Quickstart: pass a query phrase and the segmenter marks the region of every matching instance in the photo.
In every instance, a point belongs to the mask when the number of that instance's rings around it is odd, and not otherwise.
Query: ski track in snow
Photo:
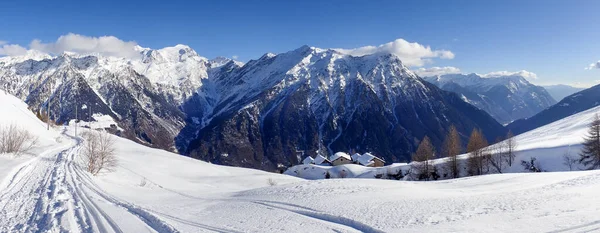
[[[103,192],[92,180],[87,173],[79,167],[76,160],[82,140],[64,134],[72,140],[71,144],[61,146],[42,154],[18,168],[12,176],[4,189],[0,191],[0,232],[113,232],[117,233],[130,232],[120,226],[127,226],[129,230],[133,229],[130,225],[136,225],[135,231],[174,233],[180,232],[154,215],[140,207],[118,200]]]

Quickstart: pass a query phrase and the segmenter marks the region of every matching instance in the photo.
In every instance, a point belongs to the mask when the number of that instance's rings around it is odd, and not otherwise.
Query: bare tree
[[[508,162],[508,166],[511,167],[513,164],[516,156],[515,151],[517,148],[518,144],[514,137],[514,136],[510,130],[507,134],[506,139],[504,142],[505,145],[504,146],[506,149],[506,154],[505,154],[507,162]]]
[[[17,126],[14,124],[9,124],[11,125],[0,126],[0,154],[5,153],[12,153],[16,155],[20,155],[27,152],[35,146],[37,142],[37,138],[26,130]]]
[[[487,162],[495,169],[497,173],[501,173],[504,169],[506,164],[507,164],[505,158],[507,156],[508,146],[506,142],[506,140],[502,140],[501,138],[497,138],[494,144],[488,148],[488,152],[486,158],[487,158]]]
[[[411,163],[411,167],[414,173],[414,178],[420,180],[422,179],[429,180],[432,171],[432,167],[430,162],[434,157],[434,148],[429,138],[425,136],[419,145],[417,151],[413,154],[412,158],[413,162]]]
[[[459,160],[458,162],[457,156],[462,152],[462,146],[460,138],[458,131],[454,125],[451,125],[450,129],[443,143],[443,147],[442,149],[444,154],[447,158],[446,167],[447,172],[450,174],[451,178],[458,178],[460,175]]]
[[[108,133],[96,131],[92,131],[87,133],[85,137],[86,140],[84,145],[83,160],[85,166],[87,171],[93,175],[97,175],[102,171],[112,171],[117,165],[117,159],[115,154],[114,141]]]
[[[479,175],[483,174],[486,170],[487,166],[487,159],[488,153],[486,150],[487,145],[488,147],[488,143],[479,129],[473,129],[467,146],[467,150],[469,153],[469,157],[467,161],[468,167],[468,171],[470,175]]]
[[[588,128],[588,134],[585,138],[583,144],[583,148],[580,153],[580,157],[579,162],[589,170],[596,169],[600,168],[600,117],[597,113],[593,119]]]
[[[571,155],[570,148],[563,154],[563,164],[568,167],[570,171],[572,171],[574,167],[578,160]]]

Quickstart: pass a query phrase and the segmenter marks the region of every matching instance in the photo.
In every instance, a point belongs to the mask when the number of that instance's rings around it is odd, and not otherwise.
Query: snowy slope
[[[232,231],[255,232],[302,232],[309,228],[313,231],[368,232],[404,232],[445,231],[466,232],[547,231],[578,227],[584,230],[595,228],[587,223],[595,221],[588,213],[600,210],[600,203],[589,200],[600,193],[600,171],[534,174],[502,174],[435,182],[408,182],[388,180],[360,179],[340,179],[316,181],[303,181],[280,175],[247,169],[211,165],[159,150],[144,147],[124,139],[117,138],[120,165],[117,171],[90,179],[98,185],[95,189],[120,201],[146,211],[180,232]],[[272,187],[268,184],[269,177],[277,184]],[[139,159],[144,159],[148,163],[140,164]],[[355,165],[357,174],[361,168]],[[116,224],[124,223],[117,218]]]
[[[26,154],[18,156],[5,154],[0,154],[0,177],[5,177],[14,169],[23,163],[33,160],[32,154],[39,154],[58,146],[60,146],[61,142],[60,134],[54,129],[47,130],[45,123],[40,121],[32,112],[27,109],[27,105],[15,97],[7,94],[0,88],[0,128],[15,125],[21,129],[27,130],[37,138],[37,144]],[[0,188],[6,184],[0,182]]]
[[[595,107],[600,105],[600,85],[596,85],[573,94],[566,97],[556,104],[529,118],[518,120],[508,125],[507,128],[516,134],[520,134],[534,129],[569,116]]]
[[[27,111],[25,105],[14,97],[0,94],[0,124],[18,118],[47,141],[52,149],[37,151],[38,155],[11,168],[0,162],[0,178],[5,185],[0,186],[0,232],[307,232],[455,232],[510,232],[593,231],[600,227],[594,214],[600,211],[600,203],[596,197],[600,194],[600,171],[575,172],[502,174],[433,182],[414,182],[367,179],[338,179],[311,181],[255,170],[214,165],[143,146],[126,139],[115,137],[119,164],[114,172],[92,177],[77,165],[80,147],[70,127],[65,128],[64,143],[51,143],[58,131],[45,131],[42,124]],[[546,128],[576,133],[581,127],[565,127],[568,123],[557,124]],[[353,172],[360,173],[361,167],[354,165]],[[0,159],[13,160],[4,156],[0,155]],[[587,119],[582,116],[574,120]]]

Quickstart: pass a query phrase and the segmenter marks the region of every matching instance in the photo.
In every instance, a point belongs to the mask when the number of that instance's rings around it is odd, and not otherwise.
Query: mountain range
[[[519,74],[498,75],[489,77],[473,73],[471,74],[450,74],[427,77],[423,78],[427,81],[434,84],[442,89],[456,93],[465,101],[487,112],[499,122],[503,124],[507,124],[519,119],[530,117],[551,106],[556,103],[553,97],[542,87],[532,84]]]
[[[22,99],[34,110],[46,112],[50,108],[50,118],[61,124],[76,118],[83,120],[91,119],[91,115],[109,115],[124,131],[115,133],[145,144],[167,149],[175,150],[173,139],[185,125],[186,115],[180,107],[202,84],[202,80],[206,79],[210,74],[219,72],[220,67],[232,60],[221,58],[209,60],[200,56],[188,46],[179,45],[158,50],[138,47],[140,56],[136,59],[130,59],[93,55],[83,56],[71,53],[64,53],[57,56],[52,56],[34,51],[22,56],[0,58],[0,86]],[[90,107],[84,111],[79,110],[84,106]]]
[[[584,90],[585,88],[574,87],[572,86],[562,84],[558,84],[556,85],[545,85],[543,86],[548,92],[555,100],[560,101],[564,98],[577,92]]]
[[[50,118],[59,123],[66,123],[76,118],[76,110],[89,105],[88,111],[78,111],[77,118],[84,120],[101,115],[110,116],[118,126],[114,133],[141,143],[169,150],[214,163],[270,170],[299,163],[302,155],[314,155],[318,148],[325,148],[326,152],[345,151],[371,152],[389,162],[408,161],[423,136],[429,136],[438,149],[451,124],[456,125],[465,142],[472,129],[481,128],[490,141],[507,131],[488,114],[466,102],[462,96],[443,90],[423,80],[408,69],[396,55],[383,53],[361,56],[353,56],[333,50],[304,46],[289,52],[278,54],[267,53],[258,59],[243,63],[224,58],[206,59],[184,44],[157,50],[137,47],[139,58],[121,58],[102,56],[97,54],[81,55],[66,53],[53,56],[33,51],[24,56],[0,58],[0,86],[26,102],[32,110],[43,113],[50,108]]]
[[[600,105],[600,85],[597,85],[568,96],[564,98],[556,104],[529,118],[518,120],[508,125],[507,128],[516,134],[524,133],[528,131],[564,118],[571,115],[587,110]]]
[[[355,57],[332,50],[304,46],[293,51],[276,55],[267,53],[259,59],[250,61],[241,67],[234,67],[208,80],[209,85],[202,86],[199,92],[217,94],[212,96],[201,96],[190,100],[193,106],[207,106],[200,109],[210,110],[196,112],[195,124],[188,124],[179,136],[182,152],[191,156],[217,163],[248,167],[273,168],[283,165],[298,164],[301,160],[296,150],[306,151],[305,155],[314,155],[321,144],[331,153],[335,151],[369,151],[383,158],[388,162],[409,161],[420,140],[427,134],[438,148],[450,126],[455,125],[463,137],[467,137],[473,128],[481,128],[490,139],[505,133],[504,128],[486,113],[465,102],[456,94],[444,91],[416,76],[394,54],[377,54]]]

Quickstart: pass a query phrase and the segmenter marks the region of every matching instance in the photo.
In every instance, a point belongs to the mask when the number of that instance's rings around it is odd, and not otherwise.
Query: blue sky
[[[188,44],[204,57],[237,56],[243,61],[259,57],[266,52],[278,53],[292,50],[305,44],[323,48],[354,48],[371,45],[375,46],[390,42],[400,38],[439,50],[452,51],[453,59],[432,58],[430,62],[411,69],[449,66],[458,68],[465,73],[486,73],[498,71],[515,71],[526,70],[537,74],[537,79],[532,79],[533,83],[544,84],[564,83],[590,86],[600,80],[600,69],[583,69],[600,60],[600,47],[598,43],[600,36],[600,1],[588,0],[562,1],[362,1],[341,1],[117,1],[23,1],[3,2],[0,8],[0,41],[27,47],[34,38],[46,43],[54,42],[62,35],[73,33],[93,37],[112,35],[124,41],[134,41],[143,47],[160,48],[177,44]]]

